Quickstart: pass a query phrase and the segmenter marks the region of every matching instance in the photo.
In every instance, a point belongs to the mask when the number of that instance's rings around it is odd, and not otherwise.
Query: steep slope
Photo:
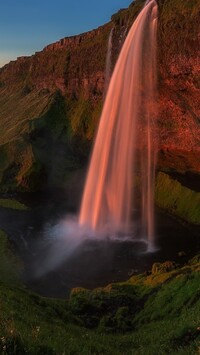
[[[117,14],[113,15],[109,23],[97,29],[81,35],[62,39],[30,57],[22,57],[0,69],[0,185],[2,190],[19,189],[31,189],[40,188],[45,185],[57,185],[66,180],[67,172],[81,166],[86,161],[98,122],[101,110],[105,78],[105,67],[108,38],[113,27],[112,59],[112,66],[116,62],[119,52],[128,31],[138,13],[144,4],[144,0],[135,0],[128,9],[120,10]],[[159,75],[158,92],[159,112],[157,137],[159,149],[158,167],[162,169],[182,172],[189,171],[200,173],[200,126],[199,113],[200,83],[199,42],[200,4],[199,0],[159,0],[160,11],[158,41]]]

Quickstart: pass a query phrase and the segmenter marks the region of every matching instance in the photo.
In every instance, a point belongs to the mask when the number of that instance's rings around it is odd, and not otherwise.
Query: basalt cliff
[[[105,68],[108,38],[113,28],[111,61],[113,67],[116,61],[122,45],[131,25],[144,4],[143,0],[135,0],[127,9],[123,9],[112,16],[110,22],[99,28],[77,36],[62,39],[55,43],[49,45],[42,50],[29,57],[21,57],[0,69],[0,185],[1,191],[20,190],[33,190],[50,186],[56,186],[66,182],[69,172],[83,166],[87,161],[101,111],[105,84]],[[182,174],[200,174],[200,15],[200,0],[159,0],[158,57],[158,104],[157,141],[159,153],[158,158],[158,169],[167,172]]]

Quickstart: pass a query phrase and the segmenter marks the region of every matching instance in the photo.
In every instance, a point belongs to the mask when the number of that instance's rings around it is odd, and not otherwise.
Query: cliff
[[[87,159],[100,115],[105,81],[105,68],[107,45],[110,32],[113,27],[112,52],[111,62],[113,67],[127,33],[134,20],[144,4],[144,0],[136,0],[126,9],[121,10],[112,16],[111,21],[95,30],[80,35],[62,39],[55,43],[49,45],[39,52],[30,57],[21,57],[0,69],[0,180],[1,190],[41,188],[45,184],[56,185],[66,181],[68,172],[83,165]],[[167,171],[189,172],[200,173],[200,114],[199,109],[200,87],[200,27],[200,5],[199,0],[159,0],[158,59],[158,104],[159,108],[157,140],[159,149],[158,168]]]
[[[200,93],[200,13],[200,1],[195,1],[167,0],[161,2],[160,18],[159,25],[159,67],[160,71],[159,84],[159,118],[158,122],[161,153],[160,165],[169,167],[175,170],[184,171],[188,170],[193,171],[200,172],[200,141],[199,137],[200,129],[200,109],[199,105]]]
[[[89,96],[102,93],[103,89],[105,60],[107,47],[107,39],[112,25],[109,23],[95,30],[75,36],[64,38],[54,43],[47,46],[41,51],[29,57],[20,57],[6,65],[0,70],[0,76],[1,88],[24,88],[28,91],[45,89],[51,92],[55,92],[55,90],[59,90],[68,97],[78,97],[84,89],[85,96]]]

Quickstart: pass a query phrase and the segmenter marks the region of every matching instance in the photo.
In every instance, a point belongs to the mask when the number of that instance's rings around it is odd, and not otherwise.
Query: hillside
[[[18,277],[23,266],[13,253],[12,248],[5,234],[0,231],[0,302],[1,306],[0,319],[0,354],[39,354],[43,355],[74,354],[110,354],[142,354],[197,354],[200,338],[199,319],[200,300],[199,296],[200,266],[200,256],[195,257],[181,266],[169,261],[162,264],[156,263],[152,266],[152,270],[144,274],[131,277],[126,283],[111,284],[104,288],[99,288],[92,291],[80,288],[72,290],[69,300],[48,299],[33,293],[20,284]]]
[[[82,166],[86,163],[101,111],[103,93],[105,81],[105,67],[108,37],[113,27],[112,60],[112,66],[116,62],[121,46],[130,27],[145,2],[137,0],[126,9],[121,10],[112,16],[111,21],[98,29],[76,36],[62,39],[30,57],[21,57],[0,69],[0,191],[21,190],[33,190],[47,186],[56,186],[65,182],[69,172]],[[169,172],[177,171],[182,174],[189,172],[200,174],[200,123],[199,112],[200,84],[199,41],[200,5],[199,0],[159,0],[158,59],[158,99],[159,107],[157,139],[159,150],[158,168]]]

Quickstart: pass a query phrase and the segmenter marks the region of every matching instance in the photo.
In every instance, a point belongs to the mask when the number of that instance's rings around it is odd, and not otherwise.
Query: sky
[[[42,50],[46,45],[56,41],[64,37],[73,35],[88,31],[102,25],[110,20],[111,15],[120,9],[128,7],[132,0],[52,0],[1,0],[0,9],[0,67],[19,56],[30,55],[37,51]]]

